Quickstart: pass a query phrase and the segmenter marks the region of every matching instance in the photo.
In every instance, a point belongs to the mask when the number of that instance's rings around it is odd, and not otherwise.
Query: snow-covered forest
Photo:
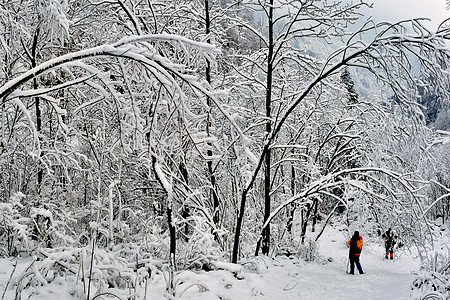
[[[306,278],[339,265],[345,278],[346,243],[356,229],[363,235],[366,252],[374,268],[384,262],[382,233],[391,227],[398,237],[395,251],[402,254],[394,262],[412,275],[403,280],[412,286],[407,295],[424,299],[449,299],[450,287],[450,20],[431,28],[426,18],[377,23],[360,11],[371,5],[362,1],[292,0],[0,0],[0,293],[3,299],[243,299],[314,299],[295,290],[313,284],[314,280],[285,284],[279,281],[301,274]],[[263,288],[273,284],[272,294],[262,293]],[[250,287],[260,277],[260,289]],[[344,261],[332,256],[333,248]]]

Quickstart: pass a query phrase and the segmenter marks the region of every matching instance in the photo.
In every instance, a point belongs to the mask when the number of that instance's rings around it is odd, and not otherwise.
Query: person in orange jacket
[[[355,231],[353,235],[349,241],[347,243],[350,247],[349,251],[350,269],[350,274],[354,275],[354,268],[356,264],[356,266],[360,274],[364,274],[364,273],[360,264],[360,254],[362,249],[363,241],[362,237],[360,236],[358,231]]]

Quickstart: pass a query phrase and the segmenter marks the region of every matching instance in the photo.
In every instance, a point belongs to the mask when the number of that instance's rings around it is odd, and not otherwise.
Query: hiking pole
[[[349,269],[350,265],[349,256],[347,259],[346,269],[346,273],[350,273]]]

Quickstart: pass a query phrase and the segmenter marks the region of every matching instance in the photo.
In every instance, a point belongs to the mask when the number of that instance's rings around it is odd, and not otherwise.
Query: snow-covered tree
[[[287,121],[293,116],[296,109],[318,89],[324,88],[335,72],[345,67],[364,68],[373,73],[377,79],[391,89],[397,100],[412,113],[418,114],[415,100],[417,80],[412,75],[412,66],[408,58],[412,55],[422,64],[422,71],[426,73],[430,71],[436,73],[435,87],[448,99],[449,84],[447,75],[448,63],[448,56],[444,46],[448,29],[439,27],[436,34],[429,34],[427,29],[422,25],[420,20],[411,20],[394,24],[385,23],[375,24],[369,21],[347,39],[345,44],[327,56],[324,62],[307,82],[306,86],[287,105],[274,123],[261,146],[258,162],[252,172],[252,179],[243,193],[235,237],[233,256],[235,262],[237,258],[240,231],[245,208],[246,197],[257,177],[260,169],[266,160],[266,156],[278,137],[282,133]],[[329,183],[345,173],[344,178],[355,172],[380,172],[396,180],[400,180],[400,189],[407,188],[406,194],[416,197],[409,192],[415,188],[402,186],[401,175],[379,170],[354,168],[339,170],[327,174],[312,183],[311,190],[307,188],[280,206],[284,207],[300,198],[302,199],[313,196],[323,189],[328,189],[339,183]],[[314,12],[321,12],[314,7],[313,12],[306,11],[310,20],[322,20],[320,13],[316,16]],[[266,219],[263,228],[269,225],[271,218],[281,211],[277,207]],[[308,30],[318,28],[305,21]],[[416,34],[411,34],[407,31],[410,26],[414,28]],[[308,1],[298,5],[308,7]],[[417,42],[424,37],[428,42]],[[266,8],[270,10],[272,7],[268,3]]]
[[[0,238],[5,241],[0,248],[10,255],[27,250],[54,261],[55,265],[41,264],[28,279],[32,285],[40,280],[39,273],[58,266],[73,273],[80,265],[86,295],[91,296],[91,286],[136,289],[136,282],[148,279],[155,268],[165,274],[168,294],[177,292],[176,268],[233,268],[215,261],[251,255],[254,248],[270,255],[295,241],[305,242],[301,249],[316,250],[314,241],[306,239],[311,227],[317,241],[334,214],[350,227],[367,224],[367,230],[392,226],[405,237],[405,242],[423,247],[436,232],[432,224],[448,217],[447,132],[428,129],[418,100],[423,91],[431,91],[444,103],[449,101],[449,29],[444,23],[432,33],[421,19],[377,24],[369,20],[351,34],[349,25],[357,20],[364,3],[348,4],[316,0],[218,1],[139,1],[135,0],[97,1],[46,0],[42,1],[8,1],[0,5],[0,179]],[[370,74],[380,90],[358,94],[359,68]],[[68,251],[62,260],[57,251]],[[343,206],[348,214],[336,213]],[[152,259],[163,260],[152,265]]]

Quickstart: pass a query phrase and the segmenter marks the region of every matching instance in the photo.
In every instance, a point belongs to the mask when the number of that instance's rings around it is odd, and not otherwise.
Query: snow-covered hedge
[[[413,283],[412,287],[415,297],[419,297],[419,299],[450,299],[450,283],[448,274],[441,274],[437,272],[422,272],[417,274],[416,273],[416,278]]]

